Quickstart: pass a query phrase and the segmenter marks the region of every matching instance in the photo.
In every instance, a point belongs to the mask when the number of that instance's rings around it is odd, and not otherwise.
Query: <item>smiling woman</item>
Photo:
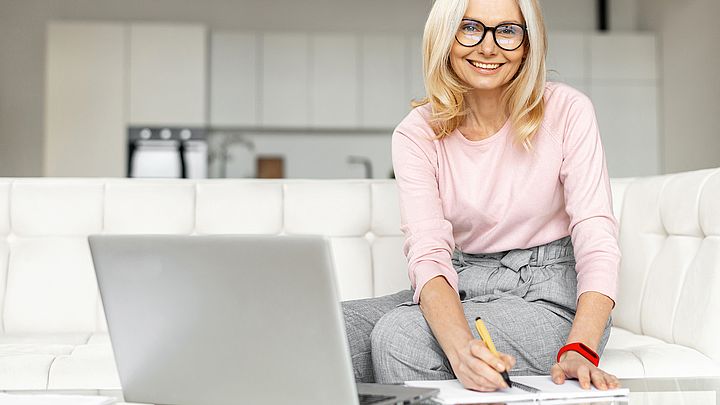
[[[536,131],[543,117],[543,106],[542,99],[545,82],[545,58],[547,43],[544,23],[538,2],[529,0],[509,1],[466,1],[454,1],[451,7],[434,7],[429,15],[424,34],[424,63],[425,81],[428,97],[415,105],[431,104],[433,108],[433,126],[440,139],[464,124],[466,136],[481,129],[477,127],[479,123],[466,122],[465,117],[468,113],[467,105],[478,91],[468,94],[470,90],[490,90],[494,92],[493,98],[500,96],[515,129],[517,141],[527,148],[531,147],[531,138]],[[483,138],[488,134],[476,134],[473,138]],[[496,129],[503,123],[495,123]],[[469,126],[476,126],[474,132]]]
[[[551,374],[556,384],[575,377],[583,387],[614,388],[619,380],[596,366],[609,336],[620,256],[617,239],[618,225],[612,211],[609,179],[592,103],[586,96],[566,85],[545,82],[545,31],[538,0],[436,0],[427,20],[423,43],[426,96],[395,129],[392,141],[393,164],[396,175],[411,289],[383,297],[342,303],[356,378],[365,382],[398,383],[409,380],[458,378],[467,389],[490,391],[508,387],[501,375]],[[474,330],[474,320],[479,317],[485,322],[500,354],[491,353]]]

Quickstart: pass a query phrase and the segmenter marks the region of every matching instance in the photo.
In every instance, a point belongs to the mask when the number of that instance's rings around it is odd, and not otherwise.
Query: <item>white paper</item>
[[[495,402],[507,402],[564,399],[613,397],[627,396],[630,391],[626,388],[602,391],[593,387],[589,390],[582,389],[576,380],[567,380],[563,385],[556,385],[549,376],[513,376],[511,380],[539,389],[540,393],[531,393],[515,387],[493,392],[479,392],[464,389],[458,380],[424,381],[406,381],[406,385],[415,387],[436,388],[441,390],[435,399],[444,404],[465,404]]]
[[[6,394],[0,393],[0,405],[111,405],[117,402],[116,398],[97,396],[62,395],[52,394]]]

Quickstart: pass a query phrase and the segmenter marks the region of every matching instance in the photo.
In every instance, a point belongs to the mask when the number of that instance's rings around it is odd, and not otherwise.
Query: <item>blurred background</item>
[[[423,26],[432,0],[0,0],[0,176],[327,178],[387,178],[391,176],[390,139],[393,128],[408,113],[410,100],[423,96],[420,47]],[[720,0],[541,0],[549,32],[548,78],[569,83],[589,95],[595,104],[611,177],[640,176],[720,166],[720,80],[717,73],[720,62]]]

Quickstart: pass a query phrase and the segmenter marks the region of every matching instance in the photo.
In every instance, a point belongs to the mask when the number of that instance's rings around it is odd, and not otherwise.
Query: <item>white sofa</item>
[[[397,191],[393,180],[207,180],[49,179],[0,179],[0,389],[117,390],[119,385],[86,237],[96,233],[129,234],[308,234],[328,236],[332,244],[341,298],[350,299],[386,294],[408,287],[399,222]],[[720,375],[720,256],[720,168],[658,177],[613,180],[615,211],[621,222],[620,242],[623,255],[619,297],[614,314],[615,326],[601,365],[621,377]]]

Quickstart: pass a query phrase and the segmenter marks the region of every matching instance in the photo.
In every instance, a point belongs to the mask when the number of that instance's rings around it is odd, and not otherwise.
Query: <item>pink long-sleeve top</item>
[[[415,290],[413,299],[417,304],[423,286],[433,277],[444,276],[457,293],[458,276],[450,261],[454,248],[466,253],[489,253],[534,247],[571,235],[575,255],[578,280],[577,297],[587,291],[597,291],[615,300],[620,254],[617,240],[618,226],[612,211],[612,198],[603,150],[592,103],[584,94],[564,84],[548,83],[544,91],[545,114],[541,127],[532,140],[533,149],[530,153],[516,142],[509,121],[495,134],[479,141],[468,140],[457,130],[441,140],[436,140],[429,124],[430,104],[414,108],[395,130],[392,139],[393,164],[400,196],[401,228],[405,235],[404,252],[408,260],[411,285]]]

